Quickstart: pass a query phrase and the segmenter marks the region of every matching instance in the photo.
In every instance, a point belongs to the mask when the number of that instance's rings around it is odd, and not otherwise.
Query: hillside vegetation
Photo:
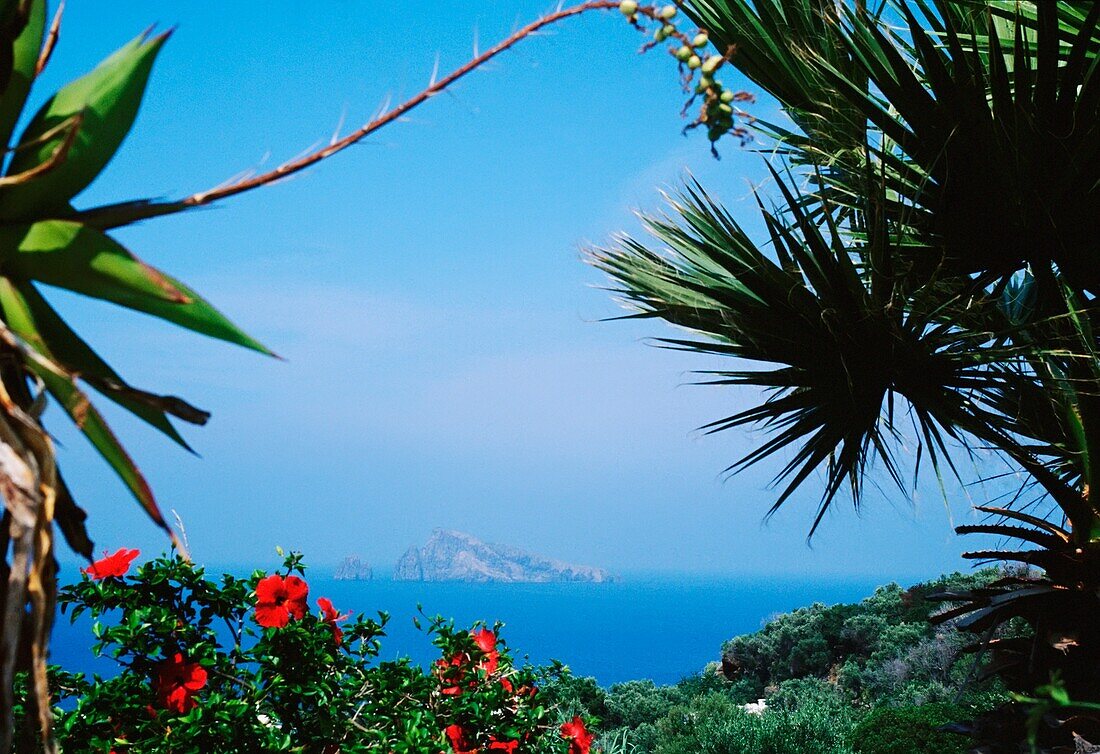
[[[972,638],[960,633],[948,622],[934,627],[928,618],[942,607],[928,595],[983,586],[1003,574],[992,568],[971,575],[955,574],[905,589],[896,584],[885,585],[857,604],[813,605],[773,617],[757,632],[733,638],[721,648],[721,660],[671,686],[659,686],[645,679],[602,688],[591,678],[565,677],[551,691],[565,713],[590,714],[600,719],[601,742],[607,750],[651,754],[803,754],[949,754],[966,751],[969,739],[937,728],[994,707],[1005,698],[997,682],[982,679],[983,658],[965,650]],[[743,708],[762,699],[766,708],[758,714]]]

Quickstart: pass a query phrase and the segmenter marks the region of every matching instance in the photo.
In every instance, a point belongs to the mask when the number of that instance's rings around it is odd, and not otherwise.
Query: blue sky
[[[965,567],[939,490],[923,483],[916,498],[871,496],[862,517],[841,503],[809,548],[804,542],[818,491],[811,485],[765,526],[774,463],[727,481],[720,471],[761,437],[748,433],[703,437],[694,429],[753,400],[753,395],[691,385],[691,370],[714,366],[705,359],[655,349],[644,340],[671,332],[657,323],[599,322],[620,312],[579,250],[637,226],[634,209],[660,209],[659,193],[692,172],[750,227],[757,227],[749,188],[763,179],[762,158],[729,142],[715,162],[702,135],[683,138],[675,64],[663,54],[636,55],[641,38],[614,12],[574,19],[512,51],[373,138],[292,180],[205,210],[124,229],[117,237],[139,255],[191,284],[287,360],[272,360],[67,294],[51,297],[85,324],[83,334],[137,386],[182,395],[215,415],[208,427],[184,431],[202,458],[188,456],[137,422],[105,407],[157,491],[162,507],[180,514],[197,560],[269,566],[275,545],[303,550],[319,566],[355,551],[384,566],[437,525],[612,569],[739,573],[880,574],[885,581]],[[80,73],[151,23],[178,27],[158,60],[136,128],[107,172],[77,203],[83,205],[148,196],[178,196],[220,183],[242,170],[276,163],[371,115],[386,98],[398,102],[426,85],[437,58],[445,71],[469,58],[476,37],[483,48],[547,9],[543,2],[481,0],[455,4],[334,1],[314,3],[181,3],[115,0],[108,15],[97,3],[70,3],[60,45],[35,98]],[[67,476],[87,510],[98,547],[137,546],[153,554],[166,542],[56,410],[50,412]],[[963,496],[954,493],[956,522],[968,516]]]

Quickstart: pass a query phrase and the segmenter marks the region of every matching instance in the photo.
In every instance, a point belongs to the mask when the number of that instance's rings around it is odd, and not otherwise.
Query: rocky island
[[[411,546],[397,563],[393,575],[394,581],[454,581],[477,582],[588,582],[599,583],[613,580],[605,569],[566,563],[526,552],[514,547],[486,543],[466,533],[450,530],[436,529],[423,547]]]
[[[371,580],[373,576],[373,571],[369,563],[358,556],[353,555],[344,558],[336,568],[333,577],[336,580],[356,580],[360,581]]]

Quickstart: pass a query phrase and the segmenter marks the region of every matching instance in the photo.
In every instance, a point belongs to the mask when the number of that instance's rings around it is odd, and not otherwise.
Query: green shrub
[[[156,559],[129,573],[134,551],[121,551],[96,563],[79,582],[60,591],[60,605],[73,618],[85,613],[94,620],[95,652],[116,660],[120,670],[113,678],[87,678],[53,669],[50,687],[57,693],[56,726],[65,751],[126,754],[265,754],[269,752],[437,754],[442,751],[500,750],[544,754],[563,754],[574,741],[576,751],[587,751],[589,736],[580,718],[566,725],[540,689],[563,674],[559,665],[545,670],[515,663],[496,626],[462,630],[436,617],[427,628],[441,657],[426,670],[405,659],[381,663],[377,656],[386,621],[339,614],[327,598],[311,594],[299,556],[289,555],[279,573],[208,579],[200,568],[177,557]],[[21,718],[31,718],[24,673],[16,711]]]
[[[793,711],[809,707],[825,710],[846,710],[851,708],[851,701],[839,687],[825,680],[816,678],[799,678],[783,681],[767,698],[768,709],[776,711]]]
[[[713,694],[694,699],[691,704],[675,708],[659,722],[654,754],[851,754],[847,743],[853,724],[852,711],[810,703],[791,711],[769,711],[758,715],[746,713],[733,701],[724,695]]]
[[[858,754],[963,754],[970,749],[970,739],[961,735],[940,730],[940,726],[969,717],[973,714],[965,708],[948,704],[926,704],[928,705],[875,709],[852,731],[852,750]]]
[[[864,705],[915,705],[961,699],[965,704],[995,687],[990,682],[972,683],[975,662],[985,662],[959,650],[972,640],[949,625],[933,626],[928,619],[941,605],[926,598],[930,594],[987,583],[1003,575],[999,569],[988,569],[967,575],[955,574],[905,589],[895,584],[879,587],[873,594],[856,604],[832,605],[816,604],[773,617],[760,631],[731,639],[723,647],[723,665],[736,683],[746,683],[770,690],[796,679],[821,679],[835,686],[841,695]]]

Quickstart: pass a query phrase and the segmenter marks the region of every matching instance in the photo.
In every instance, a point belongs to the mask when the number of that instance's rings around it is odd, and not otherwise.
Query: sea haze
[[[595,677],[602,686],[646,677],[660,684],[673,683],[718,658],[721,644],[733,636],[757,630],[772,615],[816,602],[832,603],[857,601],[873,591],[878,582],[868,577],[811,582],[794,578],[737,578],[659,575],[628,575],[613,583],[476,584],[375,581],[339,581],[309,574],[311,606],[316,610],[316,597],[328,596],[341,612],[390,612],[391,618],[382,646],[382,660],[405,654],[424,665],[439,657],[426,634],[412,625],[419,603],[428,616],[438,614],[454,618],[459,625],[500,620],[506,624],[501,635],[518,656],[528,655],[534,664],[559,659],[579,675]],[[61,615],[55,632],[51,661],[71,670],[112,675],[114,663],[92,657],[90,621],[81,619],[74,627]]]

